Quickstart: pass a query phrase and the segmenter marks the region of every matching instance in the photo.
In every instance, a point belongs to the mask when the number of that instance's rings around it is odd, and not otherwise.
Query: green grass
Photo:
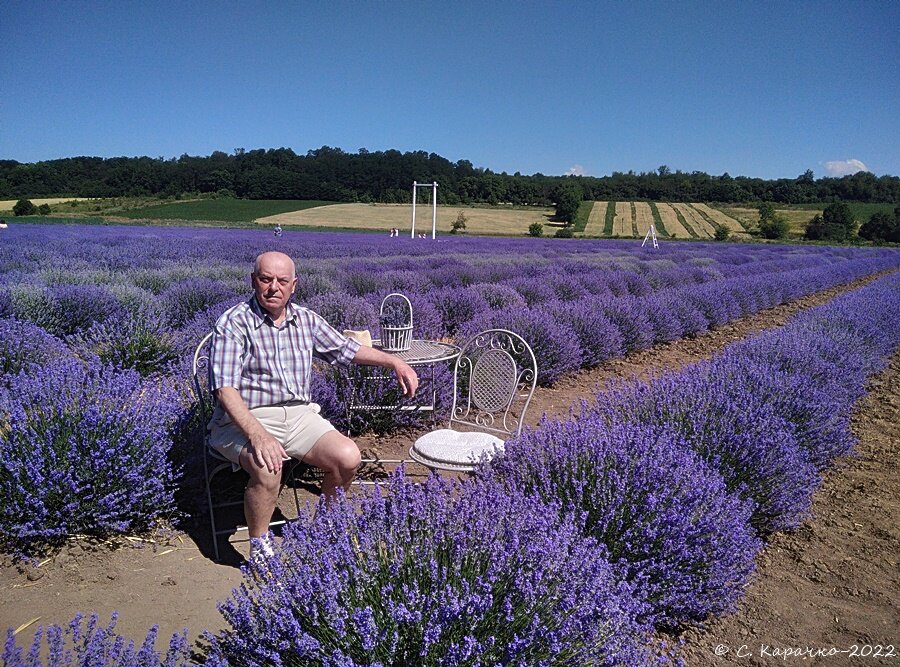
[[[334,202],[289,200],[247,200],[224,198],[195,201],[167,203],[123,212],[124,217],[135,219],[240,222],[251,222],[261,217],[301,210],[327,205]]]
[[[656,203],[652,202],[649,202],[655,226],[658,236],[667,238],[671,236],[663,224]]]
[[[583,233],[588,222],[589,217],[594,201],[582,201],[579,205],[573,220],[573,231],[579,233]]]
[[[616,215],[615,211],[616,207],[616,201],[608,201],[604,225],[604,236],[610,236],[613,234],[614,220]]]

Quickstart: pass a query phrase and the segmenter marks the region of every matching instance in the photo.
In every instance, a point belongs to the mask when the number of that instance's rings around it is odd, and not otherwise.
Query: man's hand
[[[268,432],[252,414],[237,390],[233,387],[223,387],[216,391],[216,396],[220,404],[238,427],[247,437],[249,441],[247,449],[256,465],[261,468],[265,467],[270,473],[281,472],[283,461],[288,458],[282,444]]]
[[[255,434],[251,436],[248,448],[257,466],[264,467],[271,473],[278,473],[282,470],[283,461],[289,459],[281,443],[265,430],[261,428],[261,433]]]
[[[417,375],[413,368],[401,360],[397,359],[394,368],[394,372],[397,378],[399,384],[405,397],[412,397],[415,395],[419,382]]]
[[[393,369],[405,397],[414,397],[419,383],[418,376],[412,367],[398,357],[367,346],[361,346],[352,361],[357,364],[378,366]]]

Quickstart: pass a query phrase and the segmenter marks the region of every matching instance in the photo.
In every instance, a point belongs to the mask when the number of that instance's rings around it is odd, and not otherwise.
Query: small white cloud
[[[586,174],[585,170],[583,166],[579,164],[575,164],[567,171],[565,175],[570,176],[585,176]]]
[[[850,175],[860,172],[866,172],[870,171],[864,163],[856,159],[825,161],[824,166],[829,175],[835,177]]]

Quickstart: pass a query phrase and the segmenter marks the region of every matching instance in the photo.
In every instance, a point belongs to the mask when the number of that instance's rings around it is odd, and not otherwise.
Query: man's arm
[[[379,366],[392,369],[405,396],[410,397],[414,396],[419,383],[417,375],[412,367],[398,357],[367,346],[360,346],[351,363],[363,365]]]
[[[280,442],[266,430],[262,425],[252,414],[236,388],[232,387],[222,387],[215,392],[218,402],[238,427],[249,439],[248,449],[256,465],[267,468],[270,472],[277,473],[281,471],[283,460],[289,459]]]

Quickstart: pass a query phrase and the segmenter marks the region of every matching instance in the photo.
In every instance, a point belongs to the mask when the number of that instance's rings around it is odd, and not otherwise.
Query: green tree
[[[571,186],[563,186],[557,191],[556,198],[556,219],[563,221],[568,225],[573,222],[583,197],[581,190]]]
[[[787,237],[789,229],[787,221],[782,215],[776,212],[774,205],[770,202],[763,202],[759,207],[759,230],[762,237],[769,239],[782,239]]]
[[[464,212],[460,210],[456,219],[451,226],[451,234],[464,233],[466,229],[467,218],[464,213]]]
[[[714,238],[719,241],[726,241],[730,238],[731,232],[727,227],[721,225],[716,228],[714,235]]]
[[[37,208],[30,200],[24,199],[19,199],[12,209],[15,216],[27,216],[36,214]]]
[[[533,237],[539,237],[543,236],[543,226],[540,222],[531,223],[528,229],[528,234]]]
[[[46,203],[39,205],[38,208],[38,213],[41,215],[49,215],[51,212],[51,207]]]
[[[893,216],[888,213],[879,211],[873,214],[868,221],[861,226],[858,233],[860,237],[875,242],[891,242],[900,243],[900,207],[895,208]]]
[[[814,216],[806,226],[805,235],[807,239],[816,240],[823,240],[835,242],[845,242],[851,240],[855,233],[857,224],[849,205],[843,202],[836,202],[826,207],[822,214]]]

